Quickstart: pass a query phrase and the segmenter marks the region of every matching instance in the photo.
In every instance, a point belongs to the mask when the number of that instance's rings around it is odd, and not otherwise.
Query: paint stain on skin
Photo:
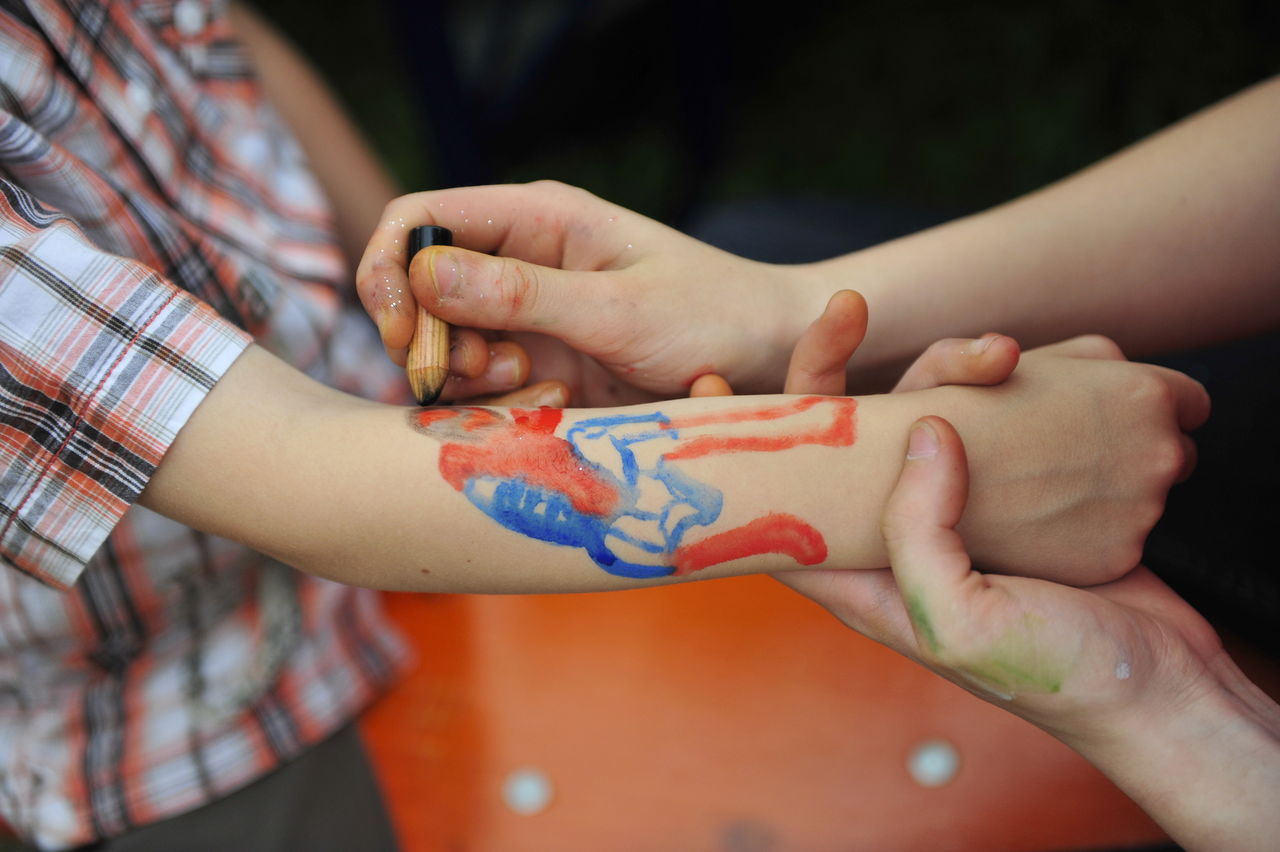
[[[616,487],[583,465],[583,461],[570,444],[552,433],[562,417],[561,410],[546,408],[531,411],[516,409],[512,411],[512,421],[504,421],[492,412],[482,409],[468,409],[459,425],[463,431],[477,436],[473,442],[446,443],[441,449],[438,467],[444,479],[458,491],[464,491],[468,482],[480,476],[504,479],[519,479],[533,489],[543,489],[563,495],[576,512],[592,515],[609,515],[619,506],[621,496]],[[434,410],[427,410],[418,425],[425,426],[440,419]]]
[[[707,537],[693,544],[680,547],[674,554],[674,575],[684,576],[713,565],[761,554],[779,554],[788,556],[803,565],[815,565],[825,561],[828,551],[822,535],[813,527],[791,514],[771,513],[739,527]]]
[[[1060,649],[1054,642],[1042,640],[1038,634],[1046,619],[1031,613],[1024,613],[1018,624],[1007,629],[990,646],[982,658],[960,668],[962,672],[1005,699],[1011,699],[1022,693],[1057,693],[1061,691],[1071,666],[1062,658]]]
[[[1029,666],[1022,660],[999,656],[993,656],[983,662],[963,667],[966,673],[1005,698],[1010,699],[1024,692],[1053,693],[1061,692],[1062,679],[1060,674]]]
[[[925,644],[931,653],[937,653],[940,648],[936,632],[921,595],[917,593],[904,594],[904,600],[910,619],[915,627],[920,638]]]
[[[718,489],[693,477],[671,462],[711,455],[744,452],[776,452],[804,444],[845,447],[855,441],[853,399],[812,397],[776,405],[712,413],[674,420],[659,412],[589,418],[574,423],[562,438],[555,434],[564,412],[552,408],[499,410],[478,408],[426,409],[412,413],[413,426],[441,441],[439,468],[444,479],[478,508],[506,528],[538,540],[584,549],[599,566],[614,575],[640,579],[695,572],[716,564],[762,554],[785,555],[806,566],[823,562],[828,554],[824,538],[816,529],[795,516],[776,512],[686,545],[686,533],[712,524],[719,518],[724,498]],[[823,405],[830,407],[817,426],[788,430],[786,419]]]
[[[672,420],[668,428],[680,430],[720,423],[764,422],[792,416],[824,403],[835,409],[830,423],[794,434],[731,436],[724,437],[708,436],[696,438],[674,452],[667,454],[669,460],[691,459],[720,454],[742,452],[776,452],[804,445],[814,445],[838,447],[852,445],[856,439],[856,401],[849,398],[808,397],[795,402],[751,411],[730,411]]]

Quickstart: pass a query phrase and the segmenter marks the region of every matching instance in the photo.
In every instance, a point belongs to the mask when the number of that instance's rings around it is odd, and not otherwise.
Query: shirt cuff
[[[0,258],[0,510],[0,556],[11,565],[55,587],[69,588],[142,490],[190,415],[249,343],[249,336],[190,294],[175,287],[142,265],[94,250],[74,228],[54,226],[6,248]]]

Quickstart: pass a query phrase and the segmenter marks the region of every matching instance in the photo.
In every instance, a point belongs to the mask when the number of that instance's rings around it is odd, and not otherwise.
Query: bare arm
[[[1085,333],[1105,333],[1131,355],[1191,347],[1280,327],[1280,243],[1273,230],[1280,217],[1280,79],[1264,82],[1068,179],[987,212],[841,258],[797,267],[761,264],[734,257],[583,192],[554,184],[456,189],[401,197],[389,205],[387,219],[457,227],[459,208],[486,222],[459,240],[465,248],[506,256],[498,259],[459,248],[442,251],[406,276],[395,250],[400,228],[384,225],[374,232],[358,273],[357,284],[390,349],[402,346],[412,327],[412,304],[389,309],[376,295],[387,274],[412,288],[417,301],[453,324],[551,335],[584,356],[586,378],[603,373],[610,387],[627,386],[662,395],[678,394],[701,373],[718,372],[743,392],[773,391],[781,387],[788,353],[833,292],[850,287],[867,297],[871,328],[852,365],[854,375],[899,370],[936,339],[1001,331],[1029,347]]]
[[[1274,224],[1280,217],[1280,80],[1263,82],[1057,184],[986,212],[848,256],[798,270],[811,276],[809,292],[823,300],[836,281],[863,291],[875,321],[859,354],[860,365],[902,364],[936,338],[950,334],[966,336],[998,328],[1030,346],[1088,332],[1105,333],[1131,355],[1194,347],[1280,327],[1280,240],[1275,239]]]
[[[334,210],[343,251],[353,270],[385,204],[398,192],[395,183],[373,153],[369,145],[314,68],[304,59],[282,34],[256,12],[242,3],[232,3],[229,9],[230,23],[252,58],[266,94],[299,141]]]
[[[821,565],[867,568],[888,564],[877,526],[880,510],[897,473],[908,425],[921,414],[940,410],[960,425],[982,466],[966,528],[976,553],[994,567],[1025,565],[1030,553],[1049,575],[1093,583],[1131,565],[1173,479],[1182,468],[1181,433],[1205,414],[1203,392],[1185,377],[1123,362],[1045,354],[1026,356],[1014,379],[997,388],[948,388],[878,397],[751,397],[681,400],[617,409],[408,409],[369,403],[323,387],[253,346],[216,386],[179,436],[143,495],[143,504],[196,528],[234,538],[306,571],[365,586],[438,591],[564,591],[628,587],[647,582]]]

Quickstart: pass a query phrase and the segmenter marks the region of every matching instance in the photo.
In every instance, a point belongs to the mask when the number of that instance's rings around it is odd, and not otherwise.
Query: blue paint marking
[[[670,444],[680,438],[676,430],[662,427],[670,422],[664,414],[658,413],[597,418],[581,421],[570,429],[566,436],[582,466],[615,486],[622,499],[613,514],[603,516],[576,511],[567,495],[553,489],[531,486],[524,479],[480,476],[469,479],[463,491],[468,500],[504,527],[536,539],[560,545],[583,548],[602,569],[614,575],[640,579],[667,576],[673,572],[672,555],[690,528],[711,525],[721,514],[724,495],[718,490],[668,465],[661,455],[652,466],[644,467],[632,448],[655,440]],[[621,477],[588,456],[607,450]],[[610,542],[629,545],[628,551],[640,551],[627,560],[610,548]],[[637,504],[646,497],[655,505],[645,508]],[[640,562],[641,553],[652,557]]]

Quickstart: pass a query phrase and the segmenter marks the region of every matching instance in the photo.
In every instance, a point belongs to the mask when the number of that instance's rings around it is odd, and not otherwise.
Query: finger
[[[909,434],[906,460],[901,475],[885,507],[881,526],[893,570],[921,645],[933,653],[939,650],[939,624],[961,591],[962,585],[971,574],[972,564],[956,529],[967,499],[968,473],[963,444],[954,429],[943,419],[931,415],[914,423]]]
[[[706,374],[697,378],[689,388],[689,398],[723,396],[733,396],[733,391],[727,380],[717,374]]]
[[[1151,369],[1158,371],[1174,393],[1178,426],[1185,431],[1192,431],[1203,425],[1207,420],[1211,411],[1211,400],[1207,391],[1201,383],[1178,371],[1160,366],[1149,365]]]
[[[1186,375],[1171,369],[1154,365],[1146,365],[1164,376],[1175,396],[1178,422],[1181,429],[1191,431],[1202,425],[1208,418],[1211,408],[1211,401],[1203,385]],[[1127,360],[1118,345],[1103,335],[1085,335],[1032,350],[1037,353],[1109,360]]]
[[[464,328],[451,328],[449,346],[449,375],[472,378],[482,375],[488,366],[491,356],[491,345],[476,330]]]
[[[417,253],[409,268],[410,289],[417,303],[452,325],[511,331],[535,331],[551,335],[581,348],[590,348],[593,342],[604,343],[610,329],[617,329],[617,312],[627,307],[621,279],[611,283],[618,273],[568,271],[507,257],[496,257],[454,247],[434,246]]]
[[[1032,351],[1039,353],[1081,358],[1104,360],[1127,360],[1122,350],[1114,341],[1102,335],[1092,334],[1076,337],[1039,347]]]
[[[485,344],[487,351],[482,370],[471,375],[452,372],[441,393],[441,400],[450,401],[511,391],[519,387],[527,380],[530,369],[530,360],[521,346],[509,341],[499,341]]]
[[[867,325],[867,305],[861,294],[851,290],[840,290],[832,296],[820,317],[812,323],[799,339],[790,360],[784,391],[789,394],[843,395],[845,391],[847,363],[865,336]]]
[[[920,390],[946,385],[995,385],[1007,380],[1016,367],[1020,356],[1020,347],[1014,339],[1004,335],[991,333],[977,339],[946,339],[934,343],[907,370],[894,388],[894,392]]]
[[[1179,482],[1186,481],[1193,474],[1198,458],[1198,451],[1195,443],[1189,436],[1182,434],[1179,438],[1182,449],[1182,465],[1174,481]]]
[[[467,403],[477,405],[488,405],[510,407],[545,407],[562,408],[568,404],[570,397],[569,388],[563,382],[552,380],[537,383],[503,394],[467,399]]]
[[[475,251],[505,254],[537,264],[573,268],[599,268],[617,259],[628,244],[663,226],[576,188],[550,181],[540,181],[533,184],[458,188],[409,194],[395,199],[386,206],[356,269],[356,286],[361,302],[378,327],[389,353],[405,349],[412,335],[416,303],[408,282],[407,233],[416,226],[437,224],[452,230],[455,244]]]

